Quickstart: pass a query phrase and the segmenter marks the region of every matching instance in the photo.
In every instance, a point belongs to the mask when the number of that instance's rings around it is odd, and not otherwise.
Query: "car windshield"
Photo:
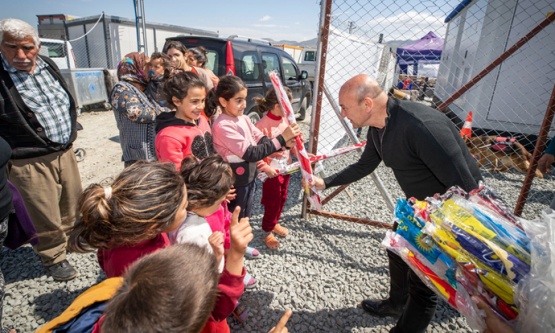
[[[66,55],[65,48],[63,43],[62,43],[41,42],[40,54],[43,55],[53,58],[58,58],[67,56]]]

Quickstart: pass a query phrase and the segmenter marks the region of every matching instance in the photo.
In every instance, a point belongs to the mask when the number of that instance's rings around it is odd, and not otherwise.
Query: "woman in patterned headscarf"
[[[147,71],[148,59],[143,53],[133,52],[126,55],[120,62],[117,69],[117,74],[119,81],[114,87],[111,93],[111,101],[120,135],[119,137],[123,154],[122,158],[125,168],[138,160],[156,160],[156,155],[154,143],[155,135],[155,121],[158,114],[169,111],[168,109],[161,106],[155,101],[149,99],[145,93],[148,81]]]

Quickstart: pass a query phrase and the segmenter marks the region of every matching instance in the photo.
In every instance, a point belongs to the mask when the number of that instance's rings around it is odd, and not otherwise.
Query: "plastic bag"
[[[504,275],[514,282],[518,282],[524,275],[528,273],[530,266],[508,251],[498,240],[497,235],[494,231],[487,228],[469,212],[465,210],[455,203],[453,199],[449,199],[436,209],[430,216],[431,220],[436,224],[456,235],[456,239],[460,243],[464,242],[463,247],[473,255],[481,260],[495,271]]]
[[[531,255],[532,261],[530,273],[521,280],[517,286],[516,301],[521,311],[516,323],[516,328],[518,332],[555,332],[555,212],[550,209],[546,209],[542,214],[541,218],[533,221],[522,220],[523,227],[530,240]]]
[[[400,235],[388,230],[382,244],[401,257],[405,262],[419,277],[425,284],[439,296],[454,308],[464,315],[470,327],[477,330],[482,331],[486,328],[484,319],[476,305],[462,285],[458,283],[453,274],[461,275],[456,273],[457,267],[455,263],[448,257],[443,254],[442,258],[432,265],[420,252],[416,252],[412,245]]]

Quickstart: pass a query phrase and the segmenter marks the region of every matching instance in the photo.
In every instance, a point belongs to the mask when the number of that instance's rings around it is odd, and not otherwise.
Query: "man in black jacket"
[[[314,177],[314,185],[319,190],[356,181],[373,172],[382,161],[392,169],[397,180],[406,197],[414,197],[421,200],[436,193],[444,193],[450,186],[457,185],[468,191],[478,187],[478,183],[482,178],[475,161],[466,147],[453,123],[443,114],[429,107],[419,103],[389,99],[377,82],[366,75],[361,74],[350,79],[341,88],[339,94],[339,103],[342,109],[342,116],[350,120],[354,128],[369,126],[366,148],[358,161],[338,173],[324,179]],[[438,298],[396,254],[388,251],[390,278],[390,289],[389,298],[385,300],[364,300],[361,305],[364,310],[376,316],[390,316],[399,317],[396,325],[390,332],[424,332],[434,314]]]
[[[73,225],[75,219],[78,199],[82,190],[80,176],[72,146],[76,136],[76,120],[77,116],[75,103],[56,65],[48,57],[39,57],[40,42],[36,30],[25,22],[15,19],[5,19],[0,21],[0,134],[11,146],[12,154],[9,166],[9,178],[20,191],[30,216],[39,236],[39,243],[34,247],[47,271],[56,280],[69,280],[77,276],[77,271],[66,261],[66,230]]]

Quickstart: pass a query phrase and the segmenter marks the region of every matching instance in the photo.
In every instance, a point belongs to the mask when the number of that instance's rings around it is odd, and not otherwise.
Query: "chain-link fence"
[[[468,147],[477,160],[485,181],[501,195],[509,206],[526,218],[534,218],[554,199],[555,177],[531,171],[542,154],[545,145],[555,133],[551,122],[555,108],[552,93],[555,82],[555,24],[550,22],[549,14],[555,10],[552,2],[546,0],[406,1],[322,1],[318,70],[312,116],[310,149],[320,154],[366,139],[366,129],[359,133],[340,117],[340,109],[336,101],[341,85],[356,74],[365,73],[373,76],[392,98],[404,98],[443,109],[459,129],[466,128]],[[358,211],[352,211],[352,205],[345,205],[345,211],[328,212],[331,216],[371,224],[375,217],[369,216],[367,207],[379,205],[392,208],[395,198],[404,196],[390,170],[382,164],[373,175],[347,187],[346,191],[328,189],[324,193],[324,204],[330,200],[357,200]],[[324,175],[329,175],[357,161],[359,152],[324,162]],[[376,191],[363,198],[357,196],[358,188],[371,189]]]

